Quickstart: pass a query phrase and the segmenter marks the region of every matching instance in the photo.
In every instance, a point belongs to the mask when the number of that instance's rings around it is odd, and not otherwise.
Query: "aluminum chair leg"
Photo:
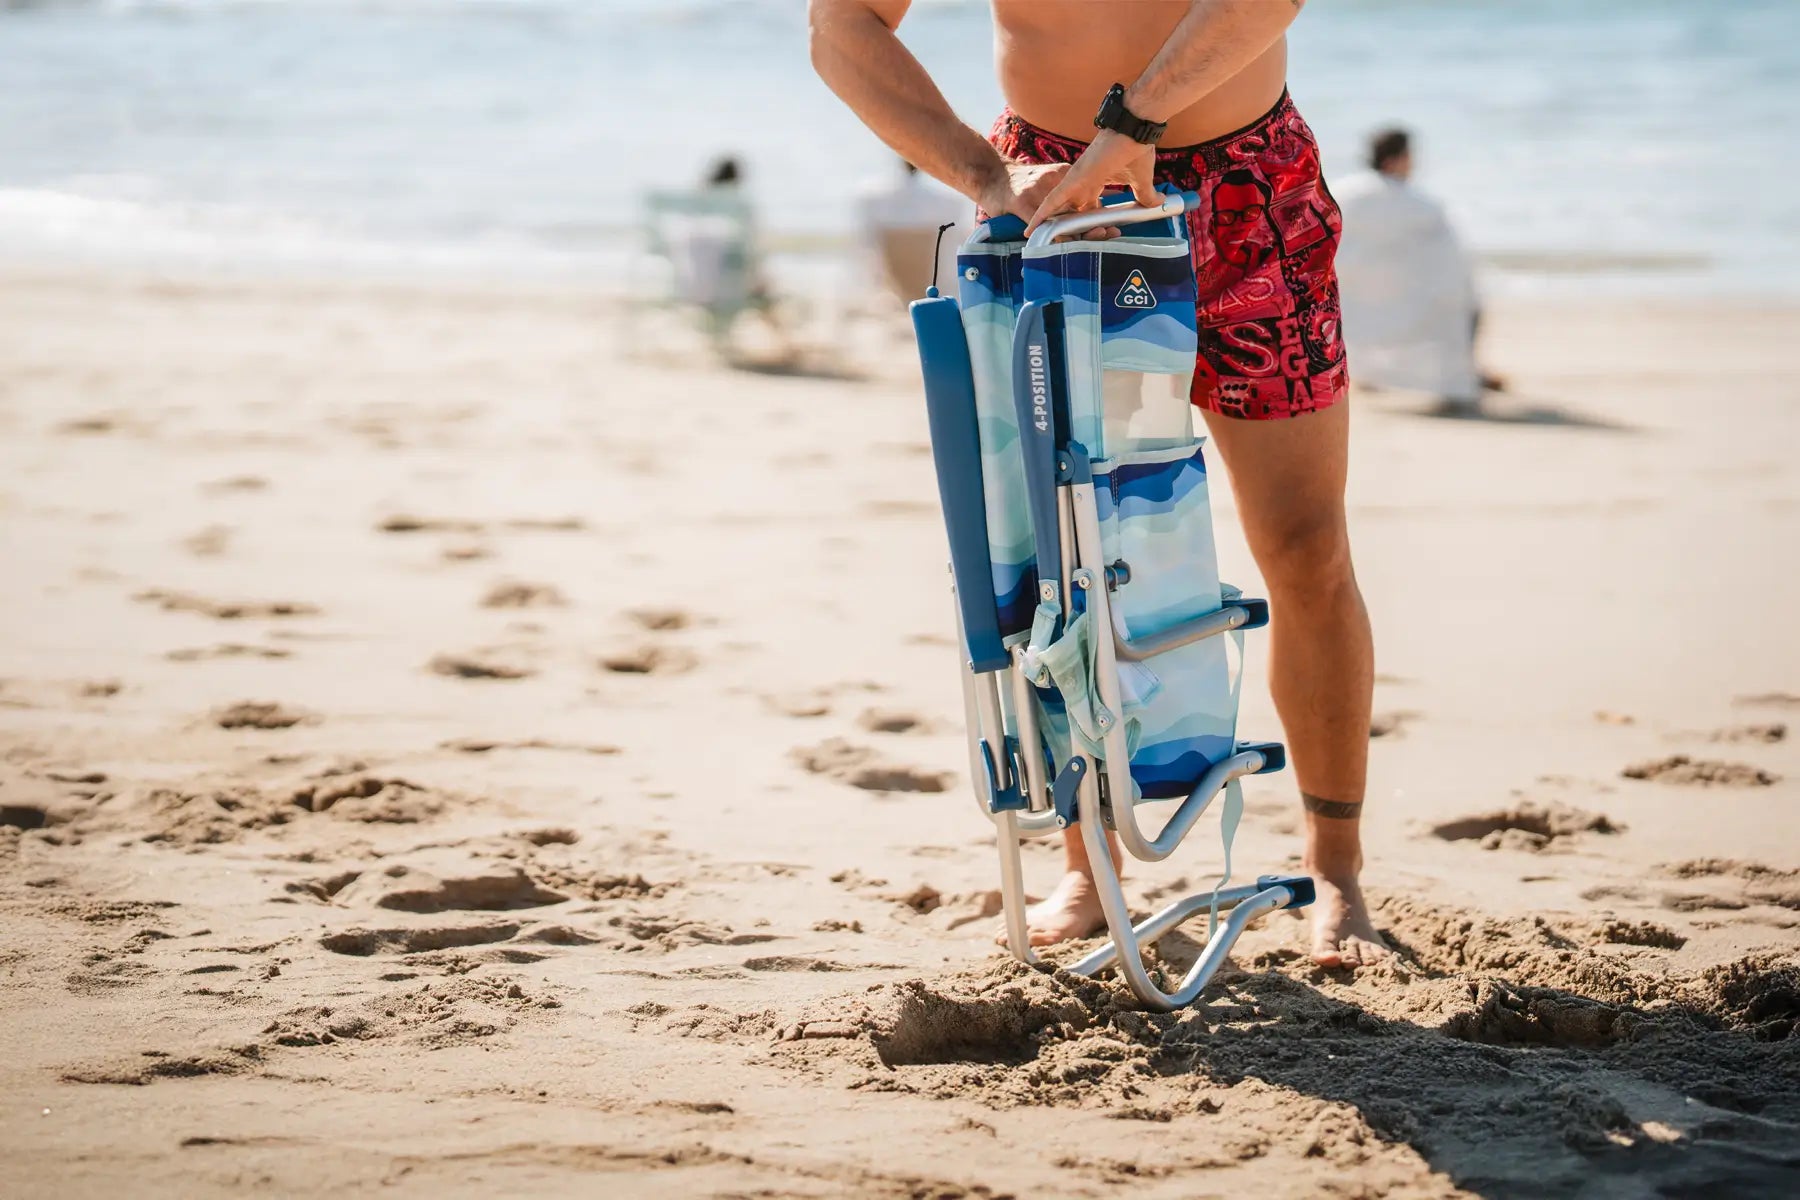
[[[1151,978],[1142,961],[1139,935],[1132,923],[1116,867],[1105,842],[1096,774],[1090,770],[1085,778],[1079,795],[1081,831],[1112,940],[1107,956],[1142,1003],[1156,1011],[1171,1011],[1194,1002],[1211,980],[1248,924],[1262,914],[1290,905],[1300,898],[1289,885],[1275,883],[1258,888],[1237,902],[1209,940],[1197,961],[1174,991],[1165,992]],[[1179,920],[1210,906],[1210,897],[1191,897],[1144,922],[1147,931],[1158,926],[1157,933],[1166,932]],[[1196,901],[1201,902],[1183,915],[1180,910]],[[1087,966],[1098,953],[1076,966]]]

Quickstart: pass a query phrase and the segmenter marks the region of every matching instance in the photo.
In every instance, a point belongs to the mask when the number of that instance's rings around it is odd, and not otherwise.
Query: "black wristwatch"
[[[1095,127],[1120,133],[1141,144],[1152,145],[1159,141],[1166,129],[1166,123],[1157,123],[1144,120],[1131,113],[1125,103],[1125,85],[1116,82],[1105,97],[1094,121]]]

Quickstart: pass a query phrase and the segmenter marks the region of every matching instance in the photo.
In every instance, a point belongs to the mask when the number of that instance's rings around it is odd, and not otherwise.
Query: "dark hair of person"
[[[1369,145],[1369,165],[1376,170],[1383,170],[1390,162],[1399,157],[1410,153],[1410,135],[1406,130],[1395,127],[1379,131],[1371,137]]]
[[[742,177],[738,161],[733,157],[727,156],[718,160],[711,169],[708,179],[709,186],[724,186],[738,183]]]

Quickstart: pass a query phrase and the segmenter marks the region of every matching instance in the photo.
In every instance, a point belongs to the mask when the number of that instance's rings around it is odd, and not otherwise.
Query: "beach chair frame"
[[[971,775],[978,805],[997,830],[1007,947],[1025,964],[1039,961],[1029,944],[1020,846],[1078,825],[1094,874],[1110,941],[1067,969],[1086,976],[1114,967],[1146,1007],[1168,1012],[1198,998],[1250,921],[1268,912],[1310,904],[1314,887],[1307,876],[1263,876],[1253,884],[1230,887],[1231,839],[1242,811],[1240,778],[1282,770],[1286,753],[1277,742],[1232,742],[1232,750],[1214,759],[1153,835],[1140,822],[1121,692],[1120,664],[1148,663],[1185,646],[1266,625],[1269,606],[1222,585],[1220,608],[1135,639],[1113,603],[1113,591],[1129,581],[1128,564],[1107,564],[1092,460],[1063,418],[1070,379],[1060,352],[1061,299],[1028,299],[1018,311],[1012,335],[1012,390],[1017,413],[1040,616],[1067,625],[1086,613],[1101,735],[1097,748],[1077,746],[1059,764],[1049,759],[1040,722],[1039,689],[1047,680],[1031,646],[1002,636],[984,508],[982,442],[975,409],[973,368],[960,308],[933,289],[911,309],[922,358],[933,451],[951,551],[952,588],[964,662],[962,676]],[[1114,829],[1125,852],[1144,862],[1167,858],[1221,796],[1225,868],[1219,887],[1180,898],[1134,925],[1104,831]],[[1046,221],[1024,245],[1029,251],[1095,228],[1174,219],[1199,201],[1193,193],[1174,193],[1160,207],[1118,207]],[[1143,963],[1142,949],[1202,911],[1210,915],[1208,941],[1177,986],[1164,987]],[[989,222],[964,247],[992,235],[999,222]]]

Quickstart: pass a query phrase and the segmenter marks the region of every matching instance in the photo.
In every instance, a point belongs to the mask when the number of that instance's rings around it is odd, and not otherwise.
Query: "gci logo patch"
[[[1144,277],[1140,271],[1132,270],[1115,299],[1115,305],[1122,308],[1146,310],[1156,307],[1157,301],[1153,291],[1148,287]]]

